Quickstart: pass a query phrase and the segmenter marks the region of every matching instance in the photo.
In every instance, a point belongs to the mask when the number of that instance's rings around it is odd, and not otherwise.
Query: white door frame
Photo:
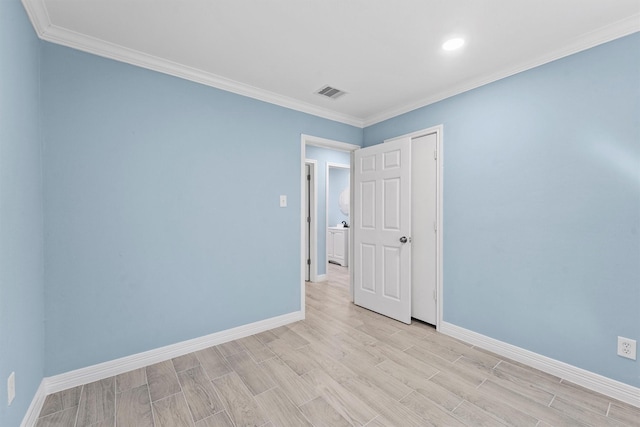
[[[309,274],[309,279],[312,283],[317,281],[317,255],[316,251],[317,249],[317,160],[311,159],[305,159],[305,165],[310,165],[310,191],[309,198],[310,206],[309,243],[309,259],[311,260],[311,264]],[[306,217],[306,206],[304,206],[305,211],[303,214],[303,225]],[[306,263],[306,258],[302,268],[306,271]],[[303,182],[303,186],[307,185],[306,177]],[[306,236],[306,226],[304,232]]]
[[[443,175],[444,169],[443,142],[444,124],[432,127],[396,137],[385,140],[384,143],[407,137],[414,138],[436,133],[437,137],[437,179],[437,225],[437,240],[436,281],[437,285],[436,324],[436,329],[439,330],[443,320],[443,302],[444,298],[443,287],[443,235],[444,231],[443,224]]]
[[[300,174],[301,191],[300,220],[300,253],[301,295],[301,311],[304,318],[305,312],[305,272],[306,254],[305,245],[306,241],[305,236],[305,222],[306,215],[305,196],[306,174],[305,176],[306,150],[306,145],[309,145],[341,151],[350,152],[362,148],[357,145],[313,136],[304,134],[301,134],[301,151]],[[316,244],[311,247],[311,257],[312,268],[316,265],[316,278],[317,276],[317,222],[315,229],[316,236],[314,239]],[[351,187],[351,195],[354,194]],[[348,233],[352,233],[351,228]],[[312,227],[312,233],[314,232]]]

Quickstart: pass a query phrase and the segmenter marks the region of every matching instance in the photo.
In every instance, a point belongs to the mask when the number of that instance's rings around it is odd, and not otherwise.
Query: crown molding
[[[392,108],[377,114],[362,118],[340,113],[259,88],[245,84],[194,68],[127,48],[53,25],[50,19],[43,0],[21,0],[36,32],[41,39],[96,55],[170,75],[269,103],[360,128],[367,127],[459,94],[570,55],[630,34],[640,31],[640,13],[585,34],[559,49],[535,59],[481,78],[467,81],[415,102]]]
[[[640,13],[639,13],[614,23],[582,35],[569,44],[552,52],[515,66],[481,78],[468,81],[416,102],[393,108],[365,118],[363,126],[367,127],[431,104],[519,73],[545,64],[599,45],[640,31]]]
[[[53,25],[47,12],[44,0],[22,0],[23,5],[38,36],[43,40],[110,59],[159,72],[244,96],[294,110],[361,128],[363,127],[363,119],[329,110],[282,95],[229,79],[201,70],[151,55]]]

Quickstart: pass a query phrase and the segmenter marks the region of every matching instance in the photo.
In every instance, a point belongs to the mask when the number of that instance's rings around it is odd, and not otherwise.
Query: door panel
[[[411,140],[407,138],[355,151],[354,186],[355,191],[354,220],[354,255],[359,264],[354,270],[354,303],[403,322],[410,323],[411,317]],[[403,236],[407,238],[405,243],[400,242]]]
[[[306,183],[305,188],[305,235],[305,281],[310,281],[310,276],[311,262],[310,264],[311,252],[310,250],[311,246],[311,224],[310,226],[311,216],[310,200],[311,194],[311,185],[310,176],[311,172],[309,164],[305,164],[305,174],[306,178],[305,183]]]
[[[434,133],[412,139],[412,180],[413,184],[412,205],[412,215],[414,219],[412,226],[413,243],[412,248],[412,317],[436,325],[437,313],[437,302],[436,298],[437,280],[437,235],[436,231],[437,217],[437,161],[434,153],[437,148],[437,134]]]

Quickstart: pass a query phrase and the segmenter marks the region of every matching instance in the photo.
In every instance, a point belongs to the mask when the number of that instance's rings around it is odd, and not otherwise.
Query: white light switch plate
[[[287,207],[287,196],[285,195],[280,195],[280,207]]]

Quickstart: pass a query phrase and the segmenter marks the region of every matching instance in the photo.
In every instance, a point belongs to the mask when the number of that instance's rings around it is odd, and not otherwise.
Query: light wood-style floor
[[[48,396],[36,426],[198,426],[431,426],[574,426],[640,426],[640,409],[586,390],[555,377],[499,357],[437,333],[432,327],[419,323],[404,325],[348,303],[346,268],[330,265],[328,283],[307,283],[306,320]]]

